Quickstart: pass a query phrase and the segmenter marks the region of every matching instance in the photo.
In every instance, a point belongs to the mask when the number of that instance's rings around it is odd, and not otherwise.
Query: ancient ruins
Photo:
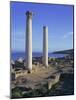
[[[32,70],[32,17],[33,13],[29,11],[27,11],[26,14],[26,65],[29,72],[33,71]],[[43,65],[47,67],[48,67],[48,28],[49,27],[45,26],[43,28],[43,59],[42,57],[43,61]]]

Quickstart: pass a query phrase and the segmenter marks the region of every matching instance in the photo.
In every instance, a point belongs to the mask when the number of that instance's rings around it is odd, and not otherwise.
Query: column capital
[[[43,32],[47,34],[48,34],[48,26],[43,26]]]
[[[44,29],[49,27],[47,26],[43,26]]]
[[[26,16],[32,18],[33,13],[31,11],[27,11],[26,14]]]

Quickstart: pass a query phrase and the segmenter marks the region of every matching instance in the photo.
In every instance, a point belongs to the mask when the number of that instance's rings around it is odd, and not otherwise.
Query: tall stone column
[[[28,11],[26,13],[26,66],[28,70],[28,72],[31,72],[32,70],[32,12]]]
[[[49,27],[45,26],[43,28],[43,65],[46,67],[48,67],[48,28]]]

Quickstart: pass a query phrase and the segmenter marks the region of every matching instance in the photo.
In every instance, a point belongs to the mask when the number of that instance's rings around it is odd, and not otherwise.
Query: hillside
[[[58,54],[56,53],[61,54],[70,54],[74,53],[74,49],[68,49],[70,50],[65,50],[53,52],[53,54]]]

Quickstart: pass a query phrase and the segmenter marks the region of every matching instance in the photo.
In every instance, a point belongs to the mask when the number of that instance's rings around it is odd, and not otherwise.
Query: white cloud
[[[67,38],[72,35],[73,35],[73,32],[70,32],[66,34],[62,37],[64,38]]]

